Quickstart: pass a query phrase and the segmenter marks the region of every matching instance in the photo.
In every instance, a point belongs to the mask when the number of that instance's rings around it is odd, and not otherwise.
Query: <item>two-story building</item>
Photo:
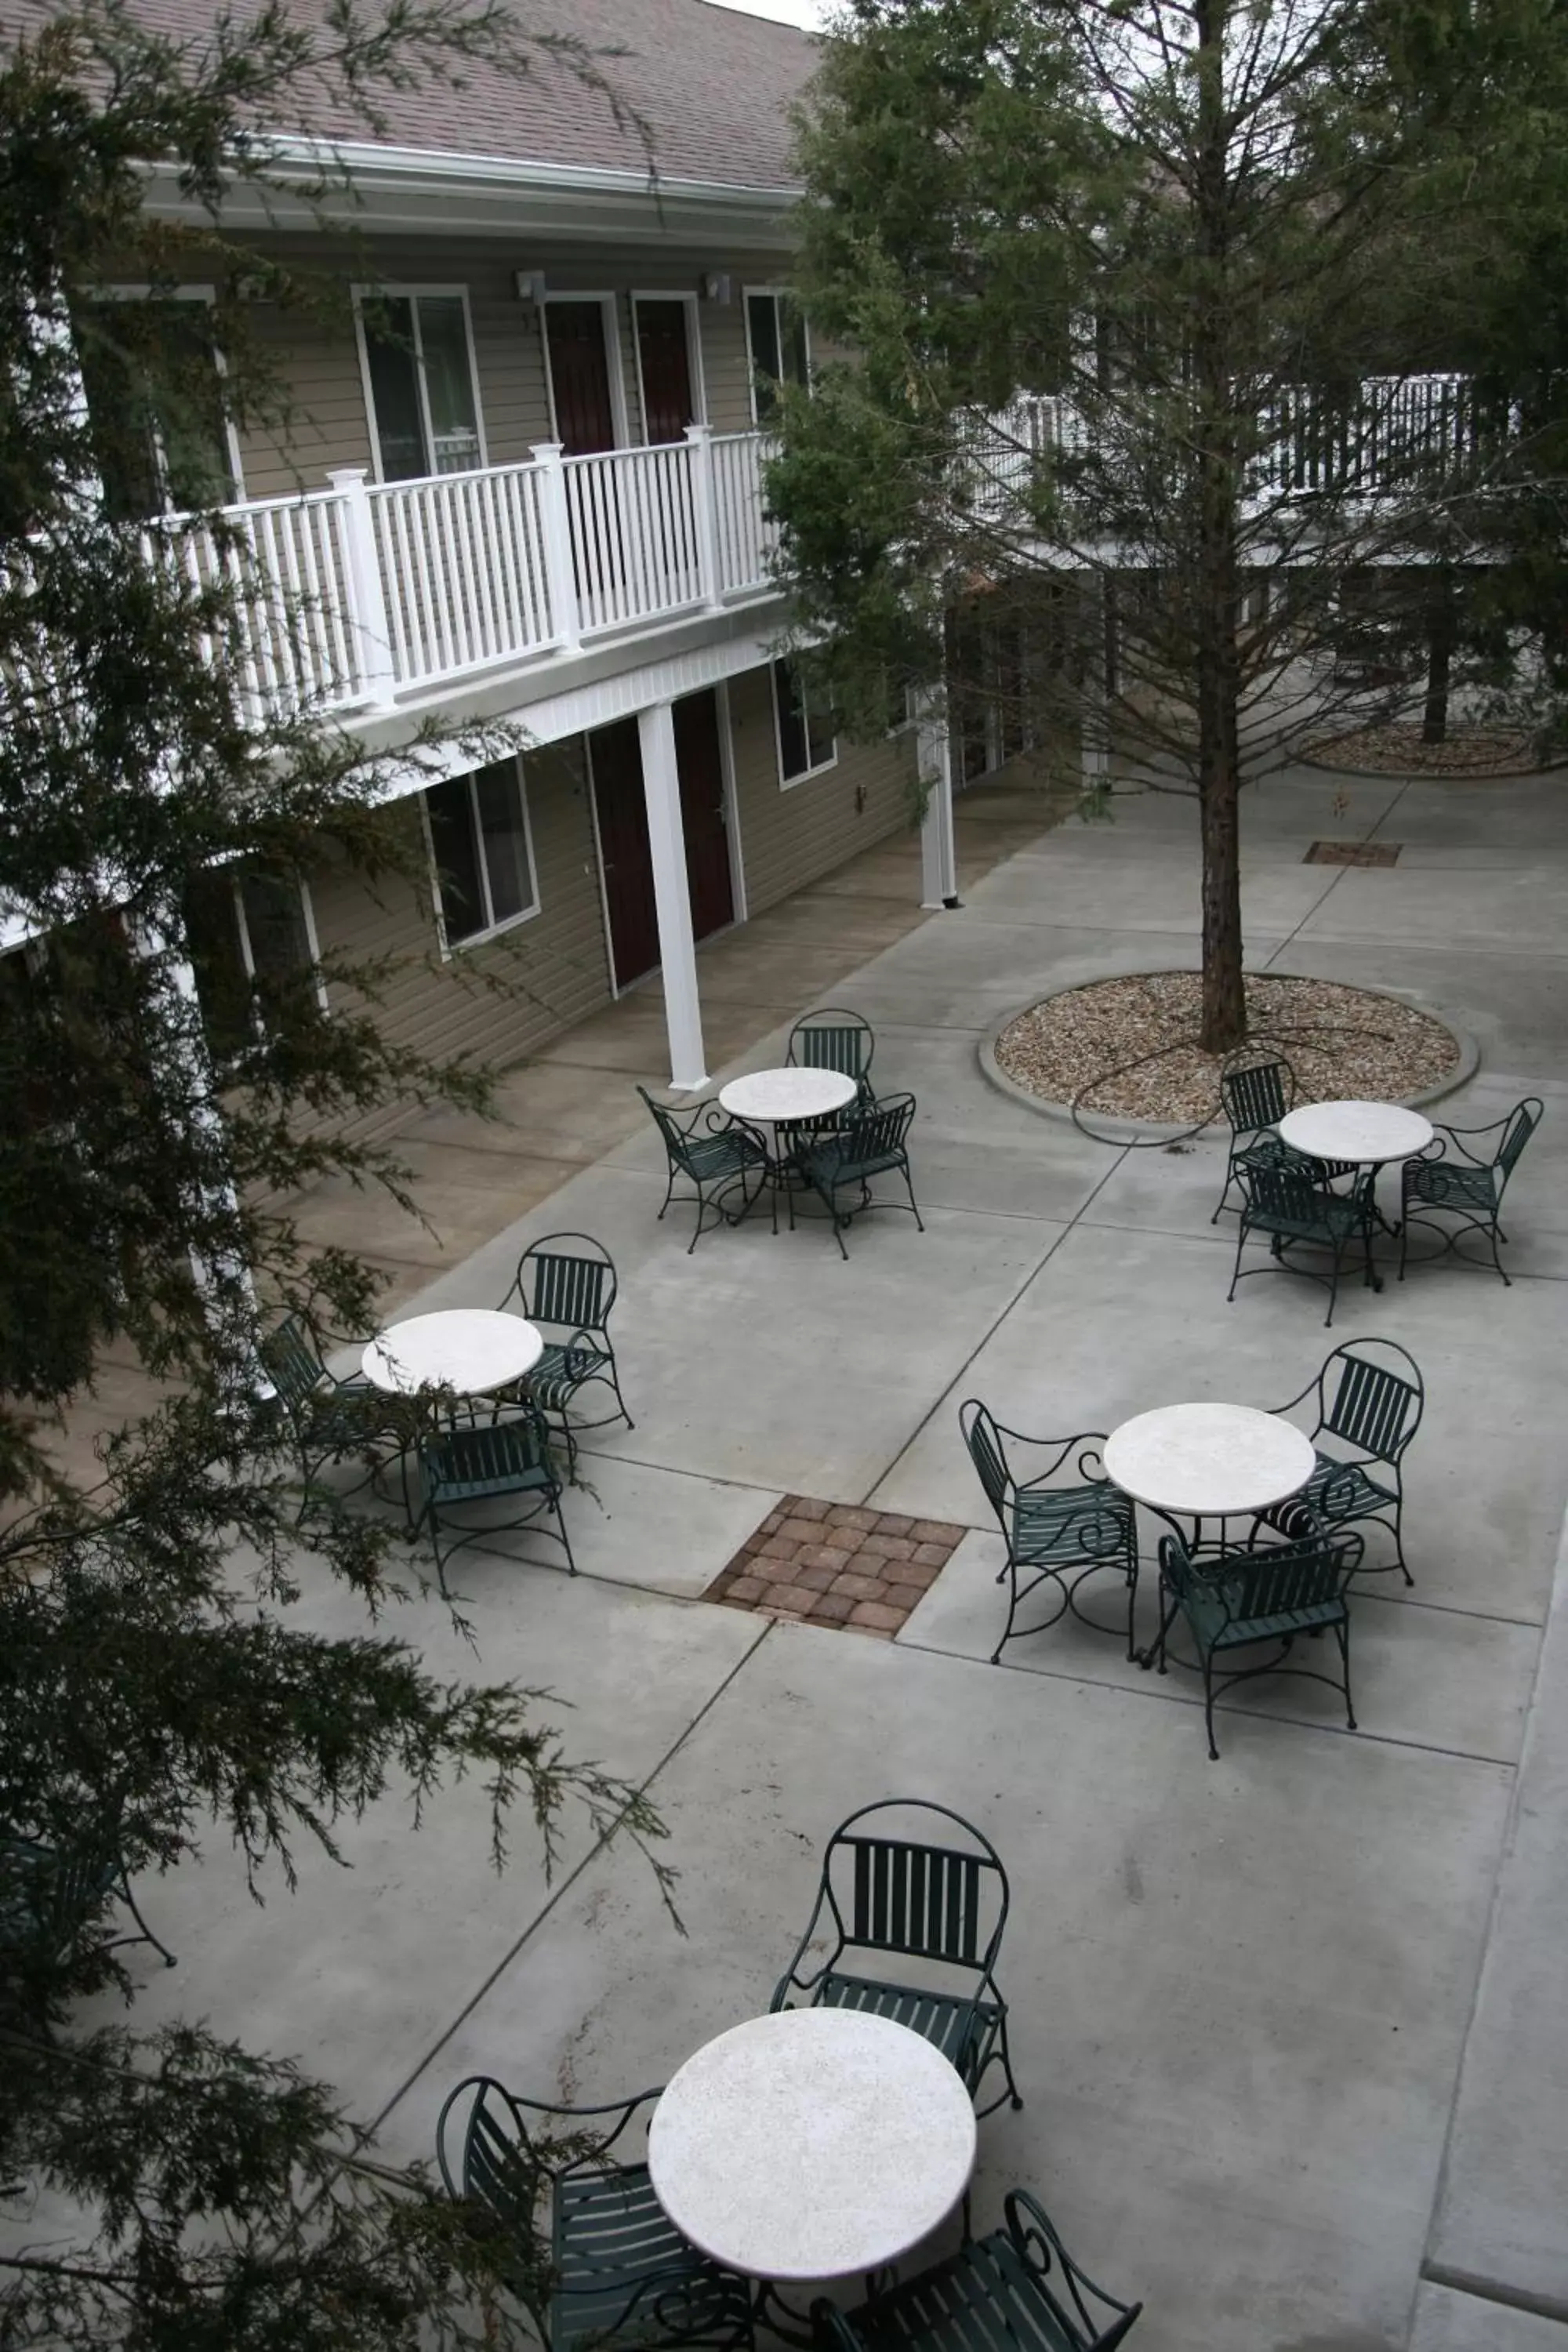
[[[288,442],[230,434],[223,455],[262,591],[250,599],[245,689],[257,698],[319,697],[377,750],[394,747],[419,719],[505,721],[525,732],[526,749],[473,771],[456,755],[406,781],[407,823],[419,827],[431,889],[373,895],[327,849],[299,896],[266,877],[217,877],[193,926],[206,969],[332,950],[399,957],[383,1026],[420,1051],[513,1060],[661,967],[675,1085],[706,1080],[693,942],[761,911],[912,818],[918,731],[906,724],[871,748],[841,742],[778,650],[787,616],[773,580],[760,474],[771,384],[808,372],[807,337],[784,300],[793,199],[787,110],[813,71],[813,44],[795,29],[695,0],[574,0],[567,30],[595,46],[615,101],[562,60],[543,54],[527,81],[474,68],[464,89],[389,95],[385,138],[371,144],[335,123],[354,193],[341,251],[307,208],[227,222],[258,248],[336,261],[355,279],[353,320],[334,328],[262,303],[255,317],[292,398]],[[142,497],[162,466],[164,504],[178,507],[176,469],[154,450]],[[199,33],[195,0],[160,0],[159,14]],[[515,985],[505,994],[470,982],[501,959]],[[927,894],[951,890],[936,839]],[[178,195],[153,178],[149,201],[174,210]],[[302,178],[320,152],[300,137]]]

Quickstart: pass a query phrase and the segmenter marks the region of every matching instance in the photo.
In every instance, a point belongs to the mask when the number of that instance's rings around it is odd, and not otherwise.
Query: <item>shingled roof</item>
[[[795,184],[786,110],[812,74],[817,52],[811,37],[795,27],[701,0],[516,0],[516,19],[523,30],[567,34],[602,55],[595,63],[626,110],[646,125],[661,177],[772,189]],[[648,156],[636,126],[617,122],[613,104],[563,62],[542,54],[526,79],[480,67],[465,67],[462,90],[439,84],[383,97],[386,142],[395,146],[560,165],[647,173]],[[133,0],[141,22],[176,37],[198,43],[211,18],[210,0]],[[346,111],[322,111],[297,129],[346,140],[365,140],[365,124]]]

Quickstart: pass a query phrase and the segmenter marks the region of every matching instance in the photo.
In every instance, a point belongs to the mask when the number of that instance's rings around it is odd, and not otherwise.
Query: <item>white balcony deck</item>
[[[694,426],[681,442],[568,458],[547,445],[530,462],[404,482],[370,484],[360,468],[338,472],[321,492],[228,507],[216,527],[175,519],[148,530],[149,556],[180,564],[195,583],[226,572],[238,591],[240,682],[248,709],[374,715],[507,671],[541,674],[562,657],[616,642],[630,646],[680,619],[725,611],[776,593],[770,566],[777,534],[761,495],[765,437],[757,431],[720,436]],[[1482,427],[1468,379],[1431,375],[1369,381],[1361,410],[1350,419],[1298,388],[1275,401],[1248,494],[1254,509],[1309,503],[1327,491],[1374,503],[1424,469],[1473,459]],[[1068,398],[1031,394],[975,425],[971,447],[973,512],[1005,533],[1041,461],[1088,451],[1091,428]]]
[[[531,462],[410,481],[372,485],[359,468],[334,473],[326,491],[229,506],[212,525],[175,520],[147,534],[149,557],[178,563],[195,584],[226,574],[237,588],[243,694],[248,709],[374,714],[491,672],[525,668],[709,612],[716,614],[773,593],[768,566],[776,534],[762,506],[763,434],[712,435],[698,426],[678,443],[567,458],[547,446]]]

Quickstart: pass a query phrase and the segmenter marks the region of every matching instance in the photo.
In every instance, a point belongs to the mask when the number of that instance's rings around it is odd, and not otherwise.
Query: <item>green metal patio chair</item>
[[[906,1140],[917,1108],[913,1095],[905,1094],[851,1107],[833,1133],[803,1142],[795,1157],[802,1174],[830,1212],[841,1257],[848,1257],[842,1233],[853,1215],[878,1207],[909,1208],[922,1233],[924,1229],[913,1192]],[[889,1173],[901,1174],[909,1195],[907,1202],[872,1200],[869,1187],[874,1177]],[[851,1192],[859,1196],[853,1211],[841,1207],[841,1196]]]
[[[153,1947],[168,1968],[176,1965],[175,1958],[146,1923],[134,1896],[117,1838],[86,1838],[68,1848],[36,1836],[0,1831],[0,1950],[24,1960],[30,1952],[42,1960],[55,1960],[89,1934],[98,1948],[108,1951],[144,1942]],[[105,1937],[99,1934],[107,1910],[118,1901],[134,1919],[137,1933]]]
[[[423,1503],[416,1527],[428,1520],[440,1589],[447,1592],[446,1566],[452,1554],[475,1537],[520,1532],[531,1527],[563,1549],[569,1575],[577,1573],[562,1508],[563,1481],[542,1412],[530,1400],[523,1400],[510,1418],[483,1421],[466,1408],[449,1416],[438,1435],[421,1449]],[[499,1524],[488,1519],[479,1528],[443,1525],[443,1517],[457,1508],[510,1496],[521,1497],[526,1505],[519,1517]]]
[[[1348,1588],[1363,1557],[1363,1539],[1354,1533],[1320,1533],[1266,1549],[1217,1549],[1195,1557],[1173,1533],[1161,1540],[1162,1613],[1155,1652],[1160,1674],[1166,1671],[1166,1638],[1175,1613],[1181,1613],[1194,1640],[1204,1678],[1205,1716],[1211,1760],[1219,1758],[1214,1732],[1214,1708],[1223,1693],[1244,1680],[1270,1674],[1289,1674],[1323,1683],[1344,1696],[1348,1728],[1356,1729],[1350,1684]],[[1287,1663],[1300,1636],[1320,1636],[1327,1630],[1334,1633],[1342,1670],[1340,1681],[1315,1668]],[[1216,1660],[1265,1641],[1277,1646],[1275,1654],[1259,1664],[1216,1671]]]
[[[773,2012],[794,2007],[835,2006],[881,2014],[925,2036],[950,2060],[975,2097],[991,2067],[1001,2068],[1004,2087],[979,2114],[990,2114],[1010,2097],[1014,2108],[1023,2106],[1009,2062],[1006,2007],[994,1976],[1009,1906],[1008,1880],[999,1856],[984,1835],[951,1809],[925,1800],[892,1799],[861,1808],[844,1822],[828,1841],[811,1919],[769,2005]],[[966,1845],[933,1844],[868,1831],[859,1825],[886,1815],[932,1817],[963,1832]],[[922,1963],[922,1982],[889,1981],[873,1970],[890,1955]],[[802,1973],[809,1953],[815,1964]]]
[[[1226,1207],[1240,1170],[1274,1166],[1292,1167],[1319,1178],[1338,1179],[1355,1173],[1354,1163],[1315,1160],[1292,1150],[1274,1130],[1294,1105],[1297,1084],[1292,1066],[1281,1055],[1258,1060],[1257,1048],[1244,1046],[1226,1061],[1219,1079],[1220,1100],[1231,1129],[1225,1185],[1210,1223],[1216,1224]]]
[[[359,1375],[339,1379],[328,1370],[302,1318],[290,1314],[258,1343],[258,1357],[291,1432],[304,1482],[309,1486],[329,1463],[356,1454],[367,1464],[365,1485],[389,1454],[403,1461],[416,1432],[417,1409],[410,1401],[390,1395]]]
[[[1414,1223],[1438,1234],[1441,1247],[1425,1255],[1429,1260],[1451,1252],[1464,1259],[1468,1255],[1458,1246],[1468,1232],[1479,1232],[1489,1245],[1492,1268],[1511,1286],[1499,1255],[1499,1244],[1508,1241],[1500,1223],[1502,1199],[1514,1168],[1544,1113],[1542,1098],[1526,1097],[1500,1120],[1472,1129],[1436,1125],[1433,1142],[1424,1153],[1404,1162],[1402,1180],[1402,1221],[1399,1278],[1404,1279],[1410,1228]],[[1437,1218],[1456,1220],[1452,1227],[1434,1222]]]
[[[1347,1251],[1358,1242],[1363,1255],[1366,1286],[1382,1289],[1373,1267],[1372,1252],[1374,1203],[1372,1169],[1360,1171],[1350,1192],[1337,1192],[1331,1188],[1327,1174],[1294,1160],[1291,1164],[1236,1166],[1242,1199],[1236,1261],[1227,1300],[1234,1300],[1237,1282],[1244,1276],[1241,1260],[1247,1241],[1254,1234],[1268,1236],[1272,1264],[1246,1269],[1247,1276],[1279,1270],[1299,1274],[1327,1287],[1330,1296],[1325,1328],[1331,1326],[1339,1282]],[[1331,1258],[1329,1274],[1288,1263],[1286,1252],[1300,1246],[1321,1252]]]
[[[811,2306],[815,2340],[821,2352],[1110,2352],[1124,2342],[1142,2312],[1142,2304],[1125,2304],[1094,2283],[1068,2255],[1053,2223],[1032,2194],[1016,2188],[1004,2200],[1005,2227],[980,2239],[967,2239],[954,2254],[883,2290],[848,2315],[821,2298]]]
[[[1356,1522],[1386,1526],[1394,1535],[1394,1560],[1376,1563],[1378,1570],[1398,1567],[1407,1586],[1415,1582],[1403,1552],[1403,1458],[1418,1428],[1424,1409],[1424,1381],[1413,1357],[1400,1344],[1375,1337],[1341,1345],[1330,1353],[1314,1380],[1297,1396],[1274,1411],[1283,1417],[1310,1399],[1316,1400],[1314,1425],[1307,1432],[1316,1453],[1316,1466],[1302,1490],[1260,1514],[1260,1521],[1292,1538]]]
[[[983,1402],[971,1398],[959,1408],[960,1432],[1006,1543],[1007,1559],[996,1581],[1011,1581],[1007,1621],[991,1661],[997,1663],[1007,1642],[1047,1630],[1068,1610],[1097,1632],[1117,1632],[1087,1615],[1078,1603],[1078,1587],[1106,1568],[1119,1572],[1125,1582],[1127,1656],[1134,1657],[1134,1616],[1139,1567],[1134,1503],[1106,1479],[1100,1454],[1104,1433],[1089,1432],[1063,1439],[1031,1437],[998,1423]],[[1018,1625],[1018,1613],[1040,1586],[1050,1581],[1056,1588],[1056,1605],[1030,1624]],[[1008,1453],[1008,1442],[1044,1461],[1034,1475],[1021,1480]],[[1066,1482],[1051,1484],[1065,1469]]]
[[[833,1071],[857,1080],[861,1100],[873,1100],[868,1076],[875,1050],[875,1038],[870,1024],[855,1012],[827,1006],[815,1010],[795,1022],[786,1048],[786,1064]],[[830,1114],[830,1121],[840,1119],[844,1114]]]
[[[1215,1224],[1226,1208],[1239,1167],[1278,1162],[1289,1150],[1273,1131],[1294,1103],[1295,1076],[1288,1060],[1280,1056],[1266,1059],[1246,1059],[1226,1065],[1219,1077],[1220,1103],[1231,1128],[1224,1191],[1210,1222]]]
[[[621,1392],[614,1348],[606,1327],[618,1293],[615,1263],[602,1244],[584,1234],[566,1232],[542,1237],[521,1254],[512,1283],[499,1304],[503,1311],[516,1299],[523,1315],[543,1331],[547,1342],[542,1356],[526,1377],[526,1391],[543,1412],[561,1420],[571,1460],[574,1460],[576,1434],[622,1418],[629,1430],[636,1427]],[[568,1411],[583,1390],[595,1383],[611,1391],[616,1409],[592,1421],[577,1418]]]
[[[692,1254],[712,1211],[714,1223],[737,1223],[752,1204],[768,1175],[769,1153],[766,1141],[757,1130],[710,1103],[682,1113],[657,1104],[640,1085],[637,1088],[658,1129],[666,1149],[668,1163],[667,1192],[658,1217],[662,1220],[673,1198],[678,1176],[689,1183],[698,1206],[698,1220],[687,1254]],[[741,1195],[741,1207],[733,1213],[722,1204],[738,1190]]]
[[[471,2206],[491,2241],[497,2231],[518,2249],[509,2280],[548,2352],[576,2352],[576,2347],[654,2346],[712,2347],[714,2352],[753,2344],[753,2285],[700,2255],[665,2216],[653,2189],[645,2158],[647,2113],[660,2095],[653,2089],[618,2105],[574,2108],[520,2097],[492,2078],[477,2074],[458,2084],[442,2106],[437,2134],[438,2167],[447,2193]],[[640,2150],[635,2158],[613,2152],[627,2134]]]

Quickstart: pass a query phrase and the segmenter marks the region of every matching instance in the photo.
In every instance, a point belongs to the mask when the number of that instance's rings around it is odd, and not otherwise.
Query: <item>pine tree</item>
[[[660,1827],[639,1793],[564,1756],[533,1692],[438,1680],[387,1624],[416,1568],[386,1523],[298,1478],[288,1426],[257,1375],[258,1319],[292,1311],[321,1334],[365,1328],[376,1283],[350,1253],[309,1254],[280,1201],[330,1170],[404,1196],[395,1157],[343,1137],[353,1115],[409,1097],[482,1104],[485,1074],[413,1059],[376,1027],[384,969],[330,963],[335,1005],[323,1013],[318,972],[249,983],[216,1066],[192,981],[188,909],[216,872],[299,876],[326,836],[366,881],[418,869],[378,762],[310,707],[258,713],[245,693],[244,541],[220,514],[222,421],[283,422],[284,397],[249,330],[255,298],[303,311],[348,294],[229,239],[228,199],[283,194],[268,136],[321,121],[374,124],[390,89],[460,79],[470,62],[523,73],[541,45],[489,0],[402,0],[217,15],[200,41],[184,45],[145,29],[115,0],[87,0],[9,32],[0,71],[0,914],[12,951],[0,961],[0,2174],[10,2205],[0,2263],[0,2343],[317,2348],[510,2340],[493,2294],[503,2254],[418,2176],[387,2177],[341,2101],[290,2063],[190,2024],[81,2026],[89,1996],[131,1984],[97,1915],[58,1946],[41,1922],[37,1847],[141,1871],[181,1865],[205,1833],[232,1833],[253,1877],[311,1842],[335,1855],[342,1824],[402,1792],[411,1824],[458,1778],[484,1786],[500,1867],[519,1803],[552,1854],[565,1809],[641,1842]],[[74,1475],[58,1445],[61,1416],[90,1414],[95,1374],[110,1349],[135,1355],[155,1400],[102,1433],[93,1475]],[[126,484],[155,460],[181,503],[202,509],[216,560],[193,574]],[[337,1578],[363,1606],[362,1632],[325,1637],[298,1610],[303,1583]],[[195,279],[217,288],[200,334],[176,331],[167,294]],[[177,175],[189,207],[179,220],[148,211],[145,163]],[[595,58],[562,39],[548,46],[604,89]],[[328,152],[312,194],[324,207],[341,179]]]

